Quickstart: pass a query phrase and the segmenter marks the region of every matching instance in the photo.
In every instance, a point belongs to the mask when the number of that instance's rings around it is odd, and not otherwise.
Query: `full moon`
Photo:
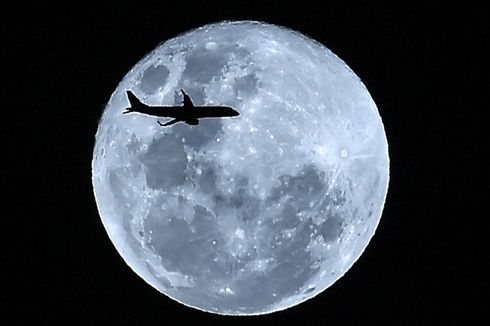
[[[148,54],[131,69],[118,85],[104,111],[97,130],[92,165],[92,179],[97,206],[104,226],[116,249],[130,268],[149,284],[169,297],[187,306],[214,313],[229,315],[252,315],[269,313],[297,305],[321,293],[346,273],[366,248],[378,225],[388,189],[389,167],[388,145],[382,122],[375,104],[365,86],[347,65],[326,47],[298,32],[282,27],[254,21],[213,23],[187,32],[165,42]],[[181,122],[169,127],[160,127],[155,117],[138,114],[122,115],[129,104],[125,90],[131,90],[141,101],[150,106],[182,105],[181,89],[185,90],[195,104],[201,106],[230,106],[240,113],[239,117],[202,119],[196,127]]]

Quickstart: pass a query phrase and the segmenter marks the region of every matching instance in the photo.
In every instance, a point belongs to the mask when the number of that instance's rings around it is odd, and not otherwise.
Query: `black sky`
[[[4,176],[8,183],[7,211],[2,223],[6,241],[1,279],[4,298],[1,304],[0,325],[20,325],[26,321],[40,326],[76,322],[127,325],[155,325],[255,323],[297,323],[343,325],[377,322],[396,324],[461,323],[475,317],[488,317],[488,305],[484,300],[489,278],[482,278],[484,261],[489,257],[480,242],[488,238],[488,174],[483,153],[488,150],[488,136],[483,131],[483,121],[487,119],[489,80],[483,72],[489,65],[483,61],[482,49],[489,46],[488,29],[483,20],[483,9],[464,4],[459,7],[410,6],[397,3],[388,7],[374,7],[344,2],[340,5],[326,2],[238,1],[153,1],[126,3],[74,3],[20,4],[3,8],[3,57],[2,97],[8,101],[2,112],[6,113],[8,128],[2,131],[7,142]],[[224,19],[228,20],[251,19],[282,25],[299,31],[323,43],[347,63],[366,85],[377,105],[384,123],[390,147],[391,177],[386,206],[377,232],[364,254],[348,273],[329,289],[315,298],[294,308],[270,315],[252,318],[221,317],[187,308],[169,299],[149,286],[127,267],[110,242],[100,221],[92,192],[90,166],[97,124],[105,104],[120,80],[135,63],[161,42],[189,29]]]

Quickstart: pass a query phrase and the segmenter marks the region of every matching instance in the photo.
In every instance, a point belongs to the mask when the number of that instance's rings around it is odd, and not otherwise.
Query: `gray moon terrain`
[[[217,314],[236,315],[264,314],[292,307],[319,294],[341,277],[361,255],[377,228],[387,194],[389,175],[388,143],[376,105],[364,85],[342,60],[321,44],[299,33],[283,27],[252,21],[213,23],[182,34],[161,44],[133,67],[114,91],[99,123],[92,162],[92,179],[97,205],[104,227],[117,250],[132,270],[157,290],[185,305]],[[121,114],[129,104],[125,91],[130,90],[147,105],[181,105],[180,89],[185,89],[196,105],[222,105],[232,107],[241,113],[237,118],[203,119],[197,127],[181,123],[165,128],[159,126],[155,117],[137,114]]]

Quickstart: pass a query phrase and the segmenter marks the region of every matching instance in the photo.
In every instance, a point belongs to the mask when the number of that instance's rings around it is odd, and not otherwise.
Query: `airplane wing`
[[[158,124],[163,127],[169,126],[174,124],[182,120],[175,119],[173,120],[169,121],[163,124],[161,122],[157,121]]]

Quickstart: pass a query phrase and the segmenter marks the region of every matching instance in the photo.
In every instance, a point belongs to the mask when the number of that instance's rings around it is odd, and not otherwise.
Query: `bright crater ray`
[[[337,56],[320,44],[290,29],[254,22],[225,22],[206,26],[181,35],[162,44],[140,61],[123,79],[111,97],[98,127],[92,165],[94,192],[102,221],[114,245],[129,266],[147,282],[160,291],[183,304],[215,313],[244,315],[268,313],[295,305],[320,293],[343,275],[359,257],[373,235],[380,219],[388,187],[389,165],[387,142],[376,105],[359,79]],[[196,128],[180,123],[168,128],[158,127],[156,118],[137,114],[121,115],[128,102],[124,91],[130,89],[147,105],[180,105],[180,88],[185,89],[196,105],[227,105],[239,111],[240,117],[225,119],[203,119]]]

